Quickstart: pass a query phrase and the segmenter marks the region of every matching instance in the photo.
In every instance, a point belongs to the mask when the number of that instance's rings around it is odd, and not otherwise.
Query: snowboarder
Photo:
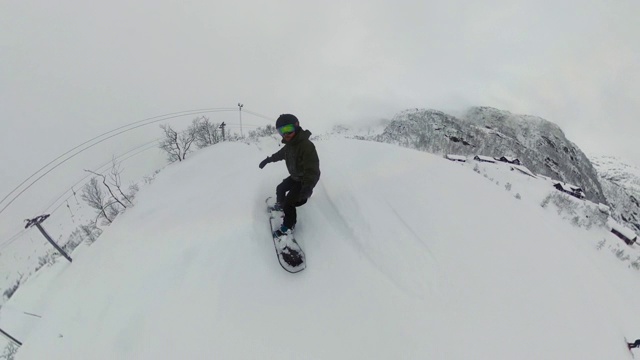
[[[635,340],[633,343],[627,343],[629,348],[629,349],[636,348],[640,347],[640,339]]]
[[[314,144],[309,140],[311,132],[300,127],[297,117],[291,114],[282,114],[277,118],[276,125],[278,132],[282,137],[283,148],[265,159],[259,165],[260,170],[269,163],[285,160],[290,176],[284,179],[276,188],[276,202],[274,209],[284,212],[284,218],[281,227],[272,234],[277,237],[291,234],[297,222],[297,216],[296,207],[304,205],[312,194],[314,188],[320,178],[319,159]]]

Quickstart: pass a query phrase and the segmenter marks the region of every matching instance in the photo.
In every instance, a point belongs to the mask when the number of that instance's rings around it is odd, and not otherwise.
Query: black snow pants
[[[304,205],[308,200],[298,201],[302,184],[300,181],[296,181],[291,176],[283,180],[276,188],[276,200],[282,207],[284,215],[283,225],[290,229],[294,228],[297,221],[297,216],[296,207]]]

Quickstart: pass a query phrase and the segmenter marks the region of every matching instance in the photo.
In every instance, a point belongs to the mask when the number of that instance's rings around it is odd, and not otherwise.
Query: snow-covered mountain
[[[603,156],[591,155],[590,159],[598,174],[606,197],[620,221],[625,222],[631,227],[640,233],[640,169],[618,158],[610,156]]]
[[[459,118],[436,110],[420,109],[407,110],[395,116],[383,133],[374,138],[378,141],[393,143],[437,154],[482,155],[495,157],[508,156],[517,158],[528,168],[535,173],[580,186],[585,190],[587,198],[597,202],[606,202],[596,171],[580,148],[567,139],[562,131],[557,125],[538,117],[527,115],[517,115],[509,112],[488,107],[472,107],[464,116]]]
[[[600,178],[610,181],[628,190],[630,194],[635,196],[636,198],[640,198],[640,168],[637,167],[617,157],[598,155],[590,155],[589,158],[596,169]]]
[[[77,248],[73,263],[62,261],[43,269],[25,283],[0,311],[0,327],[25,342],[15,359],[158,359],[162,358],[309,359],[623,359],[630,356],[623,338],[640,338],[640,325],[631,314],[640,312],[639,247],[628,247],[602,226],[605,215],[593,203],[568,197],[555,190],[548,181],[511,170],[509,164],[455,163],[427,153],[388,144],[337,138],[316,141],[323,174],[309,203],[299,209],[297,236],[307,255],[308,268],[293,276],[280,268],[274,254],[263,201],[286,174],[284,163],[271,164],[261,171],[256,164],[278,149],[278,138],[264,138],[254,143],[221,143],[195,153],[185,161],[168,166],[138,194],[137,204],[115,220],[94,244]]]

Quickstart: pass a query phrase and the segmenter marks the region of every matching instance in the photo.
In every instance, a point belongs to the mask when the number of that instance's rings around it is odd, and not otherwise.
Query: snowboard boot
[[[290,229],[285,226],[286,225],[281,225],[281,227],[275,231],[274,230],[273,236],[279,238],[283,238],[283,237],[291,235],[293,231],[293,229]]]
[[[270,211],[278,211],[282,212],[283,210],[280,202],[276,202],[273,206],[270,207]]]

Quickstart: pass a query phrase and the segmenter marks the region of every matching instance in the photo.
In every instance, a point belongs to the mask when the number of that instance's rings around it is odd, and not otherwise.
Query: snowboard
[[[274,210],[275,200],[273,197],[269,197],[265,200],[267,207],[267,211],[269,216],[270,230],[278,260],[282,268],[291,273],[296,273],[305,269],[306,267],[305,255],[301,247],[300,247],[293,234],[279,238],[273,235],[274,231],[278,229],[282,223],[284,213],[281,211]]]

